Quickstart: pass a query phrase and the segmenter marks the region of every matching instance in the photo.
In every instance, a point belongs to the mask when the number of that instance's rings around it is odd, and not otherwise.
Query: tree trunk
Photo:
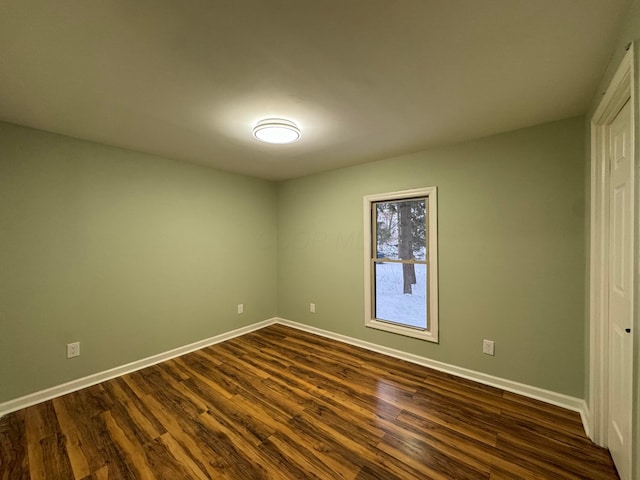
[[[412,273],[413,268],[413,264],[403,264],[403,294],[412,294],[412,287],[413,283],[412,280],[412,276],[415,278],[415,272]]]
[[[408,202],[401,202],[399,205],[399,259],[406,260],[412,259],[412,240],[411,217],[411,208]],[[412,294],[412,285],[416,283],[415,269],[413,264],[403,264],[403,294]]]

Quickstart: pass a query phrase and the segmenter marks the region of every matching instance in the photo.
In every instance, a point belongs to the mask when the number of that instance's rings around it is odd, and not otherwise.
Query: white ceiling
[[[0,119],[48,131],[270,179],[284,179],[421,150],[431,146],[474,138],[585,113],[611,54],[616,31],[628,2],[622,0],[67,0],[0,0]],[[288,146],[259,144],[250,133],[257,119],[278,115],[298,122],[304,138]]]

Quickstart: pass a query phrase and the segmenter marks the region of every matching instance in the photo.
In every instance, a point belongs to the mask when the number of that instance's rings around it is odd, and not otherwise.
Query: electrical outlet
[[[239,314],[243,314],[244,312],[244,305],[242,304],[238,304],[237,307],[237,313]]]
[[[316,313],[316,307],[315,303],[310,303],[309,306],[309,311],[312,313]]]
[[[484,339],[483,342],[483,353],[489,355],[494,355],[495,347],[495,342],[491,340]]]
[[[78,342],[73,342],[75,343],[71,343],[67,344],[67,358],[71,358],[76,357],[80,355],[80,343]]]

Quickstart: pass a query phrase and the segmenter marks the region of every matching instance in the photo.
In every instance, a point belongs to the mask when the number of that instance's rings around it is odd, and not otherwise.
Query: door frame
[[[606,144],[605,137],[607,128],[627,101],[631,101],[631,136],[632,159],[634,171],[637,165],[635,146],[635,113],[633,53],[633,45],[631,45],[622,60],[618,69],[591,119],[591,166],[590,207],[590,293],[589,316],[590,320],[589,403],[590,409],[587,435],[598,445],[607,447],[608,397],[609,337],[608,333],[609,317],[608,287],[609,265],[609,164],[603,149]],[[637,222],[637,211],[633,220],[632,235],[636,236]],[[636,296],[634,292],[633,317],[636,311]],[[638,288],[637,278],[634,278],[634,289]],[[634,353],[638,350],[635,342],[632,347]],[[636,198],[638,179],[636,179]]]

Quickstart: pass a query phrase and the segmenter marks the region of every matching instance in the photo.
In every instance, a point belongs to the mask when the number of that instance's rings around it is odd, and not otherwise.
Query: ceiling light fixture
[[[256,139],[267,143],[282,144],[293,143],[301,138],[301,132],[295,123],[288,120],[277,118],[271,118],[260,120],[253,129],[253,134]]]

